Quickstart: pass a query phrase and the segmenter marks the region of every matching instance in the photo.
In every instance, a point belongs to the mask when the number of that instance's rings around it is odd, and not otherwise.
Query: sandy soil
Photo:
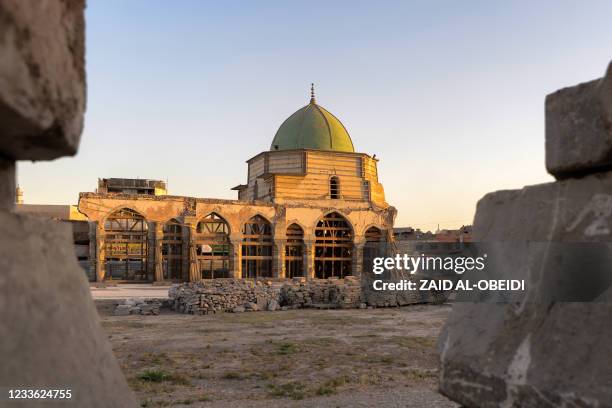
[[[102,321],[128,381],[145,407],[173,406],[208,407],[457,407],[437,392],[437,364],[436,337],[450,310],[450,306],[414,306],[393,309],[357,310],[302,310],[197,316],[166,313],[159,316],[102,316]]]

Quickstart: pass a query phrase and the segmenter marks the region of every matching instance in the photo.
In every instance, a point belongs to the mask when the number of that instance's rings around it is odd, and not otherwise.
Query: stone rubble
[[[268,282],[232,279],[216,279],[212,280],[204,280],[174,285],[169,290],[169,303],[171,308],[176,311],[189,314],[208,314],[220,312],[229,312],[240,313],[248,310],[251,311],[262,310],[268,307],[270,300],[278,301],[278,293],[279,289]]]
[[[351,275],[343,279],[313,279],[297,278],[281,281],[271,281],[232,279],[205,280],[173,285],[169,291],[169,307],[177,312],[189,314],[210,314],[220,312],[228,312],[239,313],[257,311],[270,311],[309,308],[331,309],[354,308],[365,309],[369,307],[394,307],[424,303],[440,303],[447,299],[443,294],[414,292],[380,293],[364,289],[363,284],[367,282]]]
[[[202,280],[198,282],[173,285],[169,290],[170,306],[173,310],[183,313],[194,314],[207,314],[221,312],[228,312],[241,313],[247,311],[271,311],[315,307],[338,308],[359,308],[363,301],[359,278],[349,277],[345,279],[312,280],[296,279],[283,282],[259,281],[231,279]]]
[[[118,304],[114,310],[113,315],[117,316],[134,315],[159,315],[163,300],[159,299],[151,299],[131,298],[125,300],[123,304]]]

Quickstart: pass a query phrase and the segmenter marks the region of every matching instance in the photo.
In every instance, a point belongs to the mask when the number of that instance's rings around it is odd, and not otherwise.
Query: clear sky
[[[25,189],[25,203],[76,204],[79,191],[94,191],[98,177],[150,178],[168,180],[170,194],[220,198],[236,198],[230,188],[247,180],[245,160],[268,148],[283,119],[308,102],[308,85],[315,81],[318,102],[337,116],[347,128],[358,151],[378,155],[380,179],[385,187],[388,202],[399,210],[396,225],[433,229],[471,223],[477,200],[487,192],[550,181],[544,166],[544,96],[557,89],[602,76],[612,56],[612,2],[608,1],[353,1],[220,1],[88,0],[87,13],[87,55],[88,103],[85,128],[78,156],[44,163],[19,163],[19,183]]]

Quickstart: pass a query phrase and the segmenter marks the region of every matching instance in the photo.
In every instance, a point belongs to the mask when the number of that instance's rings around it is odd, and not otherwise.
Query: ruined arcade
[[[101,282],[110,280],[138,282],[185,281],[214,278],[320,278],[360,276],[367,249],[391,241],[395,208],[386,203],[383,186],[379,181],[376,158],[364,153],[357,153],[347,130],[337,118],[318,104],[312,88],[310,102],[283,122],[274,137],[269,151],[265,151],[248,160],[247,182],[233,188],[238,194],[237,200],[186,197],[167,195],[165,182],[155,180],[101,179],[96,193],[80,193],[78,210],[88,217],[90,224],[90,280]]]

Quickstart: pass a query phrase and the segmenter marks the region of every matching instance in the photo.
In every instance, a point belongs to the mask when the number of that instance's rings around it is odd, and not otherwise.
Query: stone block
[[[46,160],[76,153],[83,125],[83,117],[86,101],[84,58],[84,0],[62,0],[50,1],[28,0],[3,0],[0,4],[0,54],[2,58],[0,64],[0,155],[12,159]]]
[[[3,317],[0,321],[0,385],[9,388],[71,388],[73,399],[61,401],[63,407],[136,407],[137,403],[125,380],[100,323],[83,270],[79,267],[75,257],[70,226],[39,218],[0,212],[0,309]],[[32,407],[32,400],[14,400],[10,405],[16,407]]]
[[[131,312],[131,306],[127,305],[118,305],[113,312],[113,315],[118,316],[122,316],[129,315]]]
[[[268,302],[267,306],[267,310],[270,311],[274,311],[278,310],[279,306],[278,302],[274,299],[270,299]]]
[[[567,296],[583,282],[592,282],[604,270],[609,282],[590,289],[591,298],[597,298],[609,283],[612,234],[612,171],[575,179],[527,187],[521,190],[494,192],[479,200],[474,225],[474,240],[489,243],[500,243],[502,250],[495,256],[510,269],[527,278],[527,296],[522,302],[503,304],[479,303],[456,303],[439,339],[441,362],[440,392],[467,407],[499,407],[612,406],[612,374],[609,363],[612,352],[612,326],[605,323],[612,314],[612,304],[603,302],[568,303],[556,301],[555,296]],[[591,253],[606,257],[589,264],[586,256],[574,264],[568,254],[573,251],[581,257]],[[528,243],[541,243],[536,257],[527,253]],[[574,251],[575,245],[583,245]]]
[[[260,309],[258,305],[258,303],[250,302],[248,302],[244,304],[245,309],[251,311],[259,311]]]
[[[558,179],[578,176],[612,169],[612,62],[603,78],[559,90],[546,97],[546,165],[548,172]]]

